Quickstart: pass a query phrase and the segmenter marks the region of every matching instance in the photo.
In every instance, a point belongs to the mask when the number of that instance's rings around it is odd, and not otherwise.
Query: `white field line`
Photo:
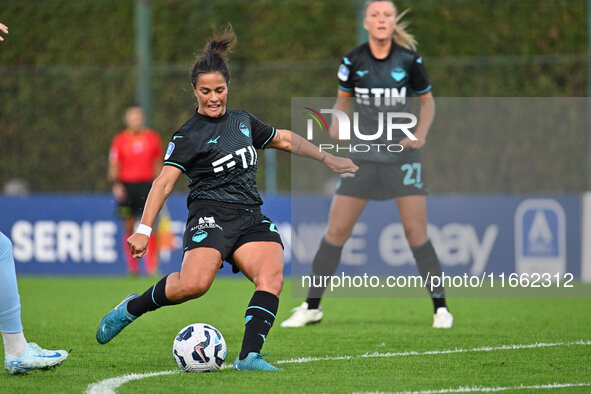
[[[415,356],[437,355],[476,352],[486,352],[504,350],[513,350],[565,346],[574,346],[578,345],[587,346],[591,345],[591,340],[581,340],[572,342],[541,343],[493,346],[464,349],[457,348],[453,349],[418,352],[414,351],[387,353],[369,353],[353,356],[349,355],[326,357],[308,357],[284,360],[279,360],[272,363],[278,365],[283,364],[304,363],[320,361],[331,361],[370,358],[383,358]],[[88,394],[114,394],[116,389],[127,382],[156,376],[173,374],[182,372],[179,370],[164,371],[141,374],[130,374],[112,378],[93,383],[88,386],[86,392]],[[454,389],[447,389],[431,391],[420,391],[414,392],[423,394],[480,391],[499,391],[513,389],[519,389],[520,386],[504,388],[502,387],[494,388],[462,387]],[[538,388],[554,388],[554,385],[545,385]],[[591,385],[587,383],[575,383],[572,385]],[[230,366],[223,365],[221,369],[230,368]],[[531,386],[536,389],[539,386]],[[528,388],[523,385],[523,389]],[[564,386],[555,386],[558,388]]]
[[[345,360],[363,358],[378,358],[397,357],[412,356],[435,355],[474,352],[484,352],[502,350],[511,350],[526,349],[548,347],[582,345],[591,345],[591,341],[580,340],[573,342],[541,343],[518,345],[503,345],[495,347],[483,347],[468,349],[458,349],[438,350],[419,352],[413,351],[389,353],[367,353],[362,355],[352,356],[348,355],[328,357],[308,357],[277,361],[272,364],[304,363],[318,361],[324,361]]]
[[[510,390],[530,390],[553,389],[575,387],[587,387],[591,386],[591,383],[551,383],[553,384],[533,385],[528,385],[530,386],[523,385],[508,387],[483,387],[477,386],[452,388],[436,390],[428,390],[414,391],[400,392],[396,394],[435,394],[454,393],[477,392],[494,392]]]
[[[148,373],[140,374],[130,374],[108,379],[95,383],[89,385],[87,389],[86,393],[93,394],[111,394],[115,393],[115,389],[128,382],[133,380],[137,380],[151,377],[156,376],[173,374],[183,372],[180,370],[176,370],[172,371],[165,371]]]

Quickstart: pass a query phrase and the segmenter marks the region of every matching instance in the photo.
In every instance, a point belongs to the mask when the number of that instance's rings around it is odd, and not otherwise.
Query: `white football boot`
[[[317,309],[308,309],[308,303],[304,301],[301,305],[292,309],[292,315],[286,320],[281,323],[281,327],[303,327],[310,324],[318,323],[322,320],[323,316],[322,308],[320,307]]]
[[[30,342],[26,346],[24,352],[18,356],[12,356],[6,353],[4,364],[7,373],[12,375],[17,374],[22,374],[32,370],[41,369],[46,370],[61,364],[65,360],[68,358],[68,352],[64,350],[46,350],[34,343]]]
[[[453,318],[452,314],[448,311],[446,307],[439,307],[433,317],[433,328],[451,328],[453,324]]]

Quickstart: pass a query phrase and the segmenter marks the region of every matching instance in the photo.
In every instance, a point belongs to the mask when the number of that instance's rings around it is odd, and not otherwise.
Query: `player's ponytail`
[[[196,60],[191,69],[191,84],[195,88],[199,74],[214,72],[220,72],[224,77],[228,84],[230,81],[230,73],[225,54],[231,50],[236,41],[236,36],[231,26],[230,24],[221,32],[214,28],[213,37],[206,45],[203,51]]]
[[[393,33],[393,40],[399,45],[411,50],[416,51],[417,46],[417,42],[413,35],[407,32],[406,28],[410,25],[408,21],[400,21],[411,9],[408,9],[399,14],[398,14],[396,6],[393,1],[389,1],[392,3],[396,17],[396,27]],[[370,4],[379,1],[388,1],[386,0],[368,0],[364,5],[363,11],[365,16],[367,14],[367,10]]]
[[[407,9],[401,13],[396,15],[396,27],[393,33],[393,39],[397,44],[412,50],[416,52],[417,46],[417,42],[413,35],[409,33],[406,29],[410,23],[407,21],[400,21],[411,9]]]

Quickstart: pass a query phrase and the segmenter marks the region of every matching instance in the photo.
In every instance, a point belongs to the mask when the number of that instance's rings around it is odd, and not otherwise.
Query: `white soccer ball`
[[[179,367],[186,372],[212,372],[218,370],[222,365],[226,357],[227,350],[226,343],[221,333],[216,328],[209,324],[196,323],[184,327],[177,335],[173,343],[173,355]]]

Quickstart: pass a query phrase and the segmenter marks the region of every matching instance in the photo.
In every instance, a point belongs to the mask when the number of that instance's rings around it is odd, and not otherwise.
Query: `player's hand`
[[[408,137],[406,137],[399,142],[398,144],[399,144],[405,148],[419,149],[423,147],[424,146],[426,142],[426,138],[418,135],[414,136],[418,139],[416,140],[412,140]]]
[[[115,182],[112,186],[112,192],[115,199],[119,202],[124,202],[127,198],[127,193],[125,187],[119,182]]]
[[[146,234],[133,233],[127,240],[128,245],[131,253],[134,258],[141,258],[145,253],[147,249],[148,245],[149,238]]]
[[[1,23],[0,24],[0,31],[4,33],[4,34],[8,34],[8,30],[7,26]],[[4,41],[4,39],[1,35],[0,37],[0,41]]]
[[[336,173],[353,173],[357,171],[358,167],[351,159],[338,157],[328,153],[323,162]]]

